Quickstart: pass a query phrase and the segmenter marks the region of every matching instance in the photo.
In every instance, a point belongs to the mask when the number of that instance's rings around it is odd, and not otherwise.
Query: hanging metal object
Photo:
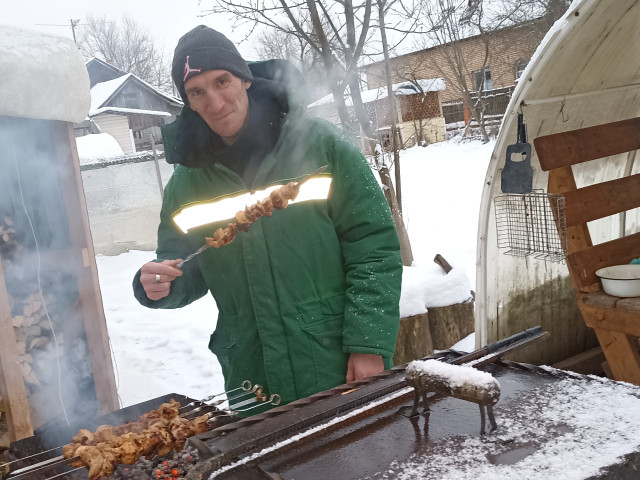
[[[519,257],[535,256],[533,258],[559,263],[564,261],[567,249],[567,242],[565,212],[565,198],[559,194],[550,194],[539,191],[526,194],[508,194],[495,197],[494,202],[498,248],[508,248],[503,254]]]
[[[532,192],[533,178],[533,172],[531,164],[531,155],[532,149],[531,145],[527,140],[526,126],[524,123],[523,113],[518,113],[517,143],[507,146],[506,154],[505,165],[501,173],[501,189],[503,193],[510,194],[524,194]],[[514,161],[513,155],[521,154],[521,159]]]

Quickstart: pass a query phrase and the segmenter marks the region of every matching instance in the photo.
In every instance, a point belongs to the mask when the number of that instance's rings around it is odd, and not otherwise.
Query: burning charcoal
[[[108,478],[114,480],[182,480],[193,466],[198,462],[198,455],[196,450],[186,446],[182,452],[174,452],[168,456],[162,457],[157,456],[150,460],[143,458],[139,459],[135,464],[130,466],[118,465],[115,472]]]

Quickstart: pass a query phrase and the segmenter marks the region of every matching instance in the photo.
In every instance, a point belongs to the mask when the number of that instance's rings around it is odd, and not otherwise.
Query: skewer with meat
[[[63,457],[68,458],[80,457],[70,465],[76,467],[86,466],[89,470],[89,478],[93,480],[101,476],[109,476],[114,472],[116,464],[132,465],[143,456],[150,459],[156,455],[165,456],[173,450],[181,451],[189,437],[205,432],[207,428],[208,413],[189,421],[179,415],[180,404],[171,399],[171,402],[163,404],[156,410],[145,413],[136,421],[117,426],[101,425],[93,432],[82,428],[72,439],[72,443],[63,447]]]
[[[206,237],[206,244],[210,247],[218,248],[231,243],[239,231],[245,232],[249,230],[250,226],[263,216],[271,216],[274,210],[281,210],[287,207],[290,201],[295,200],[304,181],[298,182],[290,182],[275,190],[265,199],[247,207],[242,211],[238,211],[235,216],[235,223],[229,223],[227,227],[217,229],[212,237]]]

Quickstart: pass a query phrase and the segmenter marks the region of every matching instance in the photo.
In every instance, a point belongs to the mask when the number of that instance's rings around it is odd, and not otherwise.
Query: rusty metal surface
[[[397,413],[397,407],[383,411],[365,420],[349,426],[265,459],[259,464],[263,470],[276,473],[285,480],[303,479],[308,480],[323,480],[329,478],[338,478],[345,480],[393,478],[394,464],[408,460],[416,454],[428,455],[439,448],[443,440],[453,437],[479,437],[480,416],[478,405],[451,398],[443,398],[433,403],[429,415],[407,418]],[[496,408],[496,419],[500,427],[502,413],[509,407],[513,408],[527,393],[540,386],[557,381],[555,376],[501,366],[495,366],[487,369],[499,379],[502,390],[502,397]],[[534,445],[529,448],[519,446],[512,451],[491,460],[497,464],[514,463],[535,450]],[[460,450],[464,448],[462,442],[457,446]],[[403,404],[410,407],[412,401]],[[457,454],[454,448],[450,455]]]

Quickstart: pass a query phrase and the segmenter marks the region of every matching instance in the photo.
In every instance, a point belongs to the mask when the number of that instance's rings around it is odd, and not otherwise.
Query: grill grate
[[[519,257],[533,256],[537,259],[559,263],[564,261],[567,245],[565,211],[565,200],[563,195],[534,192],[526,194],[511,194],[501,195],[494,198],[498,248],[509,248],[504,254]]]

